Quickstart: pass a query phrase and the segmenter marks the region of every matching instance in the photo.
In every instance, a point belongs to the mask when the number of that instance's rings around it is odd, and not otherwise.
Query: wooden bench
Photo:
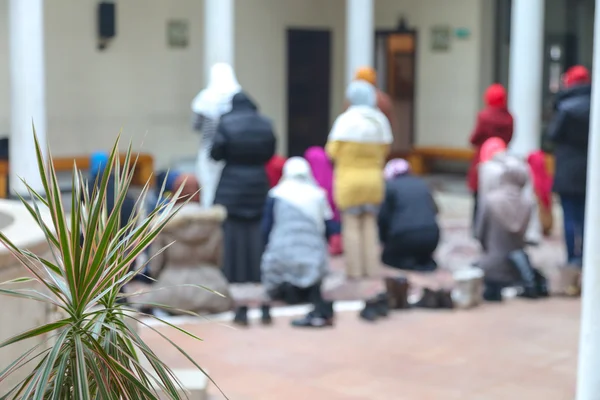
[[[134,172],[132,185],[143,186],[150,180],[150,184],[154,186],[154,161],[152,156],[144,153],[140,153]],[[90,161],[88,156],[78,156],[74,157],[54,157],[52,161],[57,172],[68,172],[72,171],[74,163],[79,170],[87,170],[90,166]],[[7,186],[9,170],[8,162],[4,161],[0,161],[0,198],[8,198]],[[121,153],[120,158],[121,163],[125,163],[125,155]],[[133,154],[131,158],[131,162],[135,162],[137,154]]]
[[[431,161],[439,160],[468,162],[472,160],[475,153],[473,149],[439,147],[417,147],[409,154],[408,159],[412,170],[415,174],[420,175],[426,174],[430,172],[430,165]]]
[[[473,158],[476,152],[472,149],[435,147],[417,147],[406,157],[411,166],[412,171],[418,175],[423,175],[430,172],[430,165],[431,161],[440,160],[453,161],[470,162]],[[554,155],[546,154],[546,167],[550,174],[550,175],[554,175],[555,167]]]

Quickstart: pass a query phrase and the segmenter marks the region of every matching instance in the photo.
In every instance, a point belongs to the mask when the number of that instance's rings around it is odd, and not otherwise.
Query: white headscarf
[[[326,192],[318,186],[312,174],[310,166],[304,158],[300,157],[293,157],[287,160],[283,168],[283,173],[280,181],[270,192],[270,196],[287,202],[298,208],[303,214],[315,221],[321,231],[325,230],[324,221],[333,219],[333,213],[329,205]]]
[[[228,64],[224,63],[217,63],[211,68],[209,81],[207,87],[200,92],[194,99],[191,106],[193,112],[216,120],[222,115],[231,110],[231,101],[234,95],[241,91],[241,87],[238,82],[232,67]]]
[[[367,82],[361,81],[355,81],[349,84],[346,93],[346,98],[350,102],[351,106],[336,119],[328,138],[329,141],[339,141],[380,144],[391,144],[393,141],[393,136],[390,124],[388,118],[376,107],[376,91],[375,87]]]

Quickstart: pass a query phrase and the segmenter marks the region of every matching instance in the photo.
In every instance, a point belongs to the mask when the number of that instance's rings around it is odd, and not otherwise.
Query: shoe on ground
[[[237,308],[233,322],[238,326],[247,327],[249,326],[248,313],[248,307],[246,306],[242,306],[238,308]]]
[[[441,309],[453,309],[455,308],[454,303],[451,292],[447,290],[440,290],[436,292],[438,299],[438,307]]]
[[[359,317],[364,320],[370,322],[374,322],[378,319],[379,315],[377,311],[376,305],[377,304],[371,301],[367,301],[364,308],[360,311]]]
[[[485,287],[483,295],[483,299],[488,302],[503,302],[502,290],[502,286],[501,285],[489,282],[484,282]]]
[[[387,293],[381,293],[374,299],[375,307],[378,316],[383,317],[387,317],[389,314],[389,303],[390,301],[388,297]]]
[[[273,324],[273,320],[270,311],[272,310],[271,309],[270,305],[264,304],[261,308],[262,315],[261,316],[261,323],[266,326],[271,325]]]
[[[406,309],[410,308],[408,301],[408,295],[410,288],[410,284],[406,277],[389,277],[384,279],[388,299],[389,309]]]
[[[439,298],[438,293],[431,290],[432,289],[424,288],[422,296],[420,300],[414,304],[414,307],[419,308],[432,309],[436,309],[440,308]]]
[[[326,302],[319,306],[315,306],[314,310],[308,313],[305,317],[291,321],[291,325],[294,327],[309,328],[320,328],[331,327],[334,325],[334,321],[333,302]]]

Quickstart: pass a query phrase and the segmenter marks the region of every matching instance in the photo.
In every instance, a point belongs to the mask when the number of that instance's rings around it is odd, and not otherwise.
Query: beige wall
[[[96,0],[53,0],[46,3],[46,50],[49,141],[55,155],[80,154],[108,146],[122,126],[125,139],[133,138],[135,147],[153,153],[162,167],[175,158],[195,155],[199,139],[190,129],[190,101],[203,85],[203,2],[199,0],[130,0],[117,2],[117,38],[103,53],[96,48]],[[492,0],[452,0],[451,7],[448,0],[376,0],[376,24],[378,28],[394,28],[403,13],[419,32],[417,107],[417,143],[422,145],[465,146],[479,103],[483,80],[480,65],[483,45],[481,31],[482,2]],[[333,120],[342,107],[344,87],[345,39],[345,0],[236,0],[236,68],[241,83],[259,103],[263,112],[273,119],[280,138],[279,149],[286,149],[287,103],[285,31],[291,27],[308,27],[331,29],[333,36],[331,115]],[[0,62],[0,133],[9,132],[10,99],[9,94],[7,0],[0,0],[0,19],[4,30],[0,37],[0,52],[6,62]],[[430,49],[430,28],[437,24],[469,28],[473,34],[466,40],[454,40],[449,53],[433,53]],[[166,43],[166,22],[172,18],[184,18],[190,22],[191,44],[186,50],[169,49]]]
[[[419,36],[417,65],[416,134],[417,145],[431,145],[455,147],[468,147],[468,139],[480,101],[481,85],[480,65],[481,39],[481,26],[480,22],[482,2],[487,0],[405,0],[376,0],[376,20],[378,28],[391,28],[396,26],[400,15],[405,15],[410,25],[416,27]],[[447,25],[452,28],[463,27],[471,30],[471,36],[465,40],[452,39],[450,51],[443,53],[431,51],[431,28],[436,25]]]
[[[291,28],[308,28],[330,29],[332,33],[331,116],[332,121],[342,108],[344,87],[345,38],[345,0],[238,0],[236,6],[236,68],[241,83],[257,101],[265,114],[272,118],[280,139],[278,145],[280,151],[285,152],[287,148],[287,100],[286,29]]]

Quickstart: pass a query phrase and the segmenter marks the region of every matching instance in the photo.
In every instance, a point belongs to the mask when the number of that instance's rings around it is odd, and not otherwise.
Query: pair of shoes
[[[294,327],[309,328],[317,328],[332,327],[334,323],[334,317],[333,302],[324,302],[319,305],[315,305],[313,311],[309,312],[305,317],[291,321],[291,325]]]
[[[410,308],[408,301],[408,295],[410,288],[410,284],[406,277],[389,277],[384,279],[385,283],[389,307],[391,309],[406,309]]]
[[[249,325],[248,314],[248,306],[242,306],[237,308],[233,322],[239,326],[248,327]],[[261,323],[264,325],[271,325],[273,322],[270,312],[270,305],[264,304],[261,308],[262,313],[261,318]]]
[[[454,309],[454,303],[452,297],[451,292],[446,290],[442,290],[434,291],[428,288],[424,288],[423,294],[421,298],[418,302],[414,304],[414,307],[420,308],[431,309]]]
[[[387,317],[389,314],[389,303],[390,301],[387,293],[382,293],[372,298],[367,300],[364,307],[359,314],[360,318],[369,322],[373,322],[382,317]]]
[[[488,302],[503,302],[502,290],[503,286],[497,283],[489,281],[484,281],[484,288],[483,299]]]

